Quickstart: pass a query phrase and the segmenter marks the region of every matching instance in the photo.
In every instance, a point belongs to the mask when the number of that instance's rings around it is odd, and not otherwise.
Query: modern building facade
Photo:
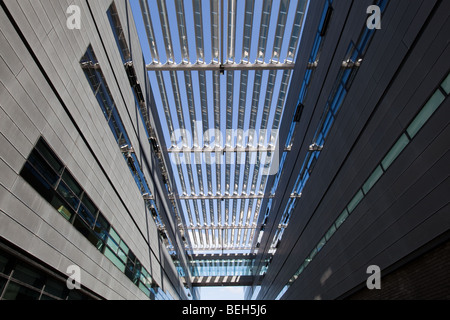
[[[75,3],[81,11],[81,28],[68,29],[68,9],[71,3],[64,1],[2,1],[2,69],[1,73],[2,143],[1,239],[2,243],[1,286],[3,299],[25,298],[30,296],[47,297],[48,278],[66,279],[73,274],[69,267],[73,265],[80,269],[81,292],[85,291],[96,298],[116,299],[193,299],[196,294],[189,285],[189,277],[182,278],[176,268],[186,269],[186,257],[181,236],[177,231],[173,203],[168,197],[170,186],[164,161],[159,151],[157,125],[150,110],[153,103],[141,50],[129,5],[124,1],[79,1]],[[52,298],[66,298],[65,281],[57,283],[61,294],[51,293]],[[18,267],[27,276],[15,282]]]
[[[446,133],[448,122],[449,64],[448,57],[449,4],[444,1],[318,1],[311,3],[302,41],[303,51],[298,55],[295,76],[287,105],[298,104],[301,115],[295,119],[295,111],[285,116],[282,128],[289,128],[291,120],[298,121],[285,136],[292,147],[280,176],[273,200],[269,201],[270,214],[261,243],[265,245],[256,260],[264,276],[261,284],[248,291],[248,295],[261,299],[395,299],[449,299],[448,256],[449,202],[444,190],[448,190],[448,162],[449,138]],[[369,15],[361,15],[371,4],[378,5],[381,13],[381,29],[369,29],[367,22],[373,23]],[[381,270],[381,290],[369,290],[366,283],[375,270]],[[309,70],[308,64],[318,64]]]
[[[185,1],[59,0],[3,0],[0,12],[0,299],[79,299],[182,300],[199,299],[199,286],[246,285],[246,298],[259,300],[344,299],[450,299],[450,252],[449,165],[450,25],[448,1],[338,0],[288,1]],[[208,143],[208,136],[187,143],[171,134],[179,129],[198,132],[235,130],[238,134]],[[242,137],[238,132],[268,129],[268,141]],[[368,278],[378,276],[380,270],[381,289],[369,289]],[[270,158],[277,160],[267,172],[262,164]]]

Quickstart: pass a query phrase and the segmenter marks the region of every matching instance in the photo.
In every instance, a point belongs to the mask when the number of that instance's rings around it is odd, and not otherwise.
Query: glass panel
[[[6,279],[0,277],[0,296],[2,295],[3,289],[6,283]]]
[[[40,299],[40,300],[45,301],[56,301],[58,300],[45,294],[42,294],[41,298]]]
[[[404,133],[397,142],[392,148],[386,156],[382,162],[382,165],[385,170],[387,170],[395,160],[405,148],[409,143],[409,138]]]
[[[63,180],[70,189],[79,197],[81,197],[82,191],[81,187],[79,185],[75,180],[71,174],[66,170],[65,170],[62,177]]]
[[[407,132],[412,139],[429,119],[436,110],[445,99],[445,97],[439,89],[435,93],[426,104],[422,109],[408,128]]]
[[[118,252],[118,256],[125,264],[127,261],[127,256],[119,247]]]
[[[95,216],[82,204],[81,204],[79,209],[78,214],[87,224],[91,229],[94,227],[95,220]]]
[[[360,190],[351,201],[348,206],[347,208],[349,213],[352,213],[353,211],[358,205],[364,197],[364,195],[362,191]]]
[[[0,273],[4,273],[4,272],[6,268],[6,264],[7,264],[9,260],[6,256],[0,255]]]
[[[75,290],[71,290],[69,293],[68,300],[86,300],[86,299],[79,291]]]
[[[58,297],[64,300],[67,295],[67,287],[61,282],[57,281],[53,279],[49,279],[46,284],[44,290],[45,292],[57,297]],[[44,296],[40,299],[45,300]],[[49,297],[49,298],[53,300],[54,299]]]
[[[325,236],[327,242],[332,236],[333,236],[336,231],[336,226],[333,224],[331,228],[328,231]]]
[[[58,160],[58,157],[54,154],[43,140],[44,139],[40,139],[37,144],[36,148],[40,153],[47,161],[53,168],[56,172],[61,173],[61,171],[63,167],[62,163]]]
[[[39,289],[41,289],[44,283],[44,281],[42,276],[39,272],[35,270],[30,267],[21,265],[19,264],[14,271],[13,276],[13,278],[33,286]]]
[[[96,216],[96,214],[98,210],[97,208],[89,197],[85,194],[84,195],[82,201],[82,202],[85,207],[92,215]]]
[[[324,238],[326,237],[322,238],[317,247],[317,251],[319,252],[323,247],[324,245],[325,247],[326,242],[326,238]]]
[[[107,244],[111,249],[114,253],[117,253],[118,248],[119,248],[117,243],[110,237],[108,237],[107,242]]]
[[[77,210],[79,205],[80,201],[70,189],[64,182],[60,182],[60,183],[57,188],[57,190],[62,197],[67,201],[69,205],[71,205],[73,209]]]
[[[134,264],[132,264],[129,260],[126,266],[125,274],[129,279],[135,283],[137,283],[138,276],[135,272],[134,268]]]
[[[135,263],[136,261],[136,257],[132,251],[129,251],[128,253],[128,257],[131,262]]]
[[[107,85],[99,81],[103,81],[103,74],[97,71],[95,76],[91,78],[94,94],[96,94],[96,98],[105,116],[106,120],[109,120],[111,114],[114,107],[114,103],[109,93],[109,89],[108,89]]]
[[[109,223],[106,220],[100,212],[99,214],[96,223],[94,227],[94,231],[97,235],[98,237],[104,241],[106,241],[107,235],[109,233],[110,227]]]
[[[383,174],[383,170],[382,170],[381,166],[378,166],[372,174],[367,180],[362,189],[366,195],[378,181],[380,179]]]
[[[317,254],[318,253],[317,248],[314,248],[311,253],[308,259],[311,261],[312,261]]]
[[[121,145],[121,143],[120,141],[123,137],[123,133],[122,129],[123,129],[120,124],[120,119],[117,113],[117,109],[115,107],[113,111],[113,116],[110,118],[109,123],[110,128],[115,138],[116,142],[118,142],[119,145]]]
[[[298,277],[303,271],[306,266],[306,265],[304,262],[303,264],[297,271],[294,276],[297,278],[298,278]]]
[[[24,179],[27,182],[45,199],[50,202],[54,192],[52,188],[48,182],[33,168],[29,162],[26,163],[20,174]]]
[[[264,62],[265,52],[265,51],[267,44],[267,40],[269,29],[270,23],[270,19],[272,8],[272,1],[269,1],[265,0],[263,4],[262,14],[260,26],[260,33],[258,46],[257,59],[258,62]]]
[[[69,221],[71,218],[75,213],[66,203],[66,202],[61,199],[60,197],[55,194],[50,201],[51,205],[66,219]]]
[[[107,247],[105,247],[105,250],[104,255],[117,267],[123,272],[125,272],[125,265],[111,250]]]
[[[148,272],[145,268],[142,268],[140,276],[141,281],[147,286],[150,287],[153,281],[152,278]]]
[[[126,255],[128,255],[129,251],[129,249],[127,245],[122,241],[121,241],[120,245],[119,245],[122,250],[123,250]]]
[[[117,233],[112,227],[109,232],[110,237],[118,244],[121,242],[121,238],[120,237]]]
[[[112,29],[114,33],[115,38],[124,63],[130,60],[130,53],[124,36],[124,32],[122,28],[116,7],[114,3],[110,6],[110,7],[108,11],[108,15]]]
[[[145,285],[140,282],[139,281],[139,286],[140,290],[144,292],[147,295],[145,296],[150,296],[150,291]]]
[[[75,220],[73,224],[76,229],[90,242],[100,250],[103,244],[101,240],[99,240],[97,236],[92,229],[88,226],[86,224],[79,216],[76,216]]]
[[[347,218],[348,218],[349,214],[347,210],[346,208],[336,221],[335,224],[337,229],[344,223]]]
[[[449,74],[446,79],[442,82],[441,86],[447,94],[450,94],[450,74]]]
[[[10,282],[3,296],[4,301],[5,300],[38,300],[40,295],[40,293],[39,292],[22,286],[16,283],[12,282]]]
[[[59,178],[59,176],[50,165],[48,165],[42,156],[35,150],[34,149],[28,160],[39,173],[53,186],[55,186]]]
[[[285,31],[287,16],[290,2],[286,0],[282,0],[281,2],[280,0],[280,8],[278,16],[277,28],[276,29],[273,47],[273,60],[277,62],[280,62],[281,58],[281,48],[283,41]]]

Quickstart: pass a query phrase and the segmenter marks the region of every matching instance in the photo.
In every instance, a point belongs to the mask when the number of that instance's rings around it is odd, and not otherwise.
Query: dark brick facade
[[[381,290],[369,290],[366,287],[346,298],[353,300],[450,300],[450,240],[428,252],[398,268],[392,272],[384,276],[382,271],[381,286]]]

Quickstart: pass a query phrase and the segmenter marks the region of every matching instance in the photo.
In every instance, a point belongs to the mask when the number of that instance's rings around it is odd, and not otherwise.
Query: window
[[[353,211],[358,205],[364,197],[364,195],[362,191],[360,190],[354,197],[350,202],[348,206],[347,207],[349,214],[353,212]]]
[[[337,229],[336,228],[335,224],[333,224],[328,231],[325,236],[327,242],[332,236],[333,236]]]
[[[445,99],[445,97],[441,91],[437,90],[413,121],[409,127],[408,126],[407,132],[412,139],[418,132],[429,119],[440,105]]]
[[[124,273],[125,271],[125,265],[123,261],[119,259],[117,255],[109,248],[111,247],[106,247],[105,250],[105,256],[120,270]]]
[[[317,246],[317,252],[318,252],[325,246],[327,239],[326,241],[326,237],[323,237]]]
[[[382,166],[378,166],[372,174],[367,180],[362,189],[365,194],[367,194],[378,181],[384,173],[382,168],[380,167]]]
[[[344,209],[343,213],[339,216],[335,223],[337,229],[344,223],[347,218],[348,218],[349,214],[347,210],[348,209]]]
[[[83,70],[102,111],[113,133],[116,140],[120,147],[124,145],[131,145],[127,135],[123,127],[121,119],[117,111],[114,99],[110,91],[101,68],[100,67],[91,45],[90,44],[80,62],[80,64]]]
[[[39,300],[40,294],[40,289],[43,289],[41,288],[37,289],[33,289],[19,284],[15,282],[10,282],[3,295],[2,300]]]
[[[449,74],[446,79],[442,82],[441,87],[443,88],[447,95],[449,95],[450,93],[450,74]]]
[[[100,297],[90,293],[83,287],[76,292],[77,297],[66,287],[65,276],[59,276],[57,272],[47,269],[38,262],[30,258],[24,258],[28,255],[23,253],[19,254],[4,244],[0,242],[0,300],[65,300],[71,297],[78,300],[85,300],[100,299]]]
[[[113,2],[107,12],[110,23],[113,30],[114,35],[124,64],[125,63],[131,60],[131,56],[125,37],[124,31],[120,22],[119,15],[115,3]]]
[[[146,283],[140,285],[139,282],[141,270],[144,270],[140,262],[114,229],[110,225],[99,210],[74,177],[53,152],[45,141],[41,137],[30,155],[21,172],[21,176],[47,201],[93,245],[101,252],[132,281],[138,286],[148,287]],[[11,285],[5,293],[4,299],[32,299],[39,298],[38,290],[42,289],[40,283],[37,291],[17,283]],[[18,280],[27,283],[32,283],[36,285],[41,281],[38,274],[26,268],[18,267],[14,275]],[[4,272],[8,261],[0,255],[0,272]],[[70,294],[69,299],[79,299],[75,292]],[[0,288],[6,284],[0,279]],[[55,299],[50,296],[45,297]]]
[[[405,135],[407,134],[403,134],[398,140],[397,142],[391,149],[382,162],[382,166],[384,170],[387,170],[409,143],[409,138]]]

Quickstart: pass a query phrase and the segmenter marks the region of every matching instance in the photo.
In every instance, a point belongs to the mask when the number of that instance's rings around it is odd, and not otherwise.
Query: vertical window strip
[[[86,77],[92,88],[94,95],[98,94],[100,88],[105,101],[106,100],[110,110],[109,114],[104,112],[105,117],[109,124],[118,144],[121,149],[123,156],[138,187],[142,195],[151,195],[147,181],[142,171],[137,158],[131,146],[131,143],[115,104],[114,100],[110,91],[91,45],[90,44],[80,63],[85,73]],[[158,227],[163,227],[162,221],[159,212],[156,207],[154,200],[145,201]],[[173,248],[173,243],[164,228],[160,234],[169,251]],[[101,107],[102,107],[101,101],[97,99]],[[109,118],[115,121],[110,123]],[[64,214],[69,214],[66,210]]]

